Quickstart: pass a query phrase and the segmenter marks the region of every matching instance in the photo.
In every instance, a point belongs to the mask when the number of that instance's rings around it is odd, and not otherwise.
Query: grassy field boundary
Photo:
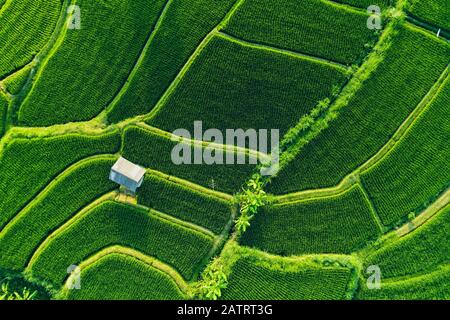
[[[127,247],[118,245],[114,245],[105,248],[94,254],[78,265],[81,270],[85,270],[103,258],[111,254],[119,254],[132,257],[144,263],[150,267],[157,269],[164,273],[172,279],[182,293],[190,297],[190,288],[188,284],[176,270],[170,266],[153,257],[144,254],[134,249]],[[71,282],[74,276],[72,273],[67,279],[61,289],[60,294],[59,292],[61,298],[65,297],[68,293],[67,284]]]

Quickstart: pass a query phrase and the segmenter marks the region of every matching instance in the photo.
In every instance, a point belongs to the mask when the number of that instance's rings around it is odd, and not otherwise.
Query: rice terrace
[[[0,300],[398,300],[450,300],[450,0],[0,0],[0,285]]]

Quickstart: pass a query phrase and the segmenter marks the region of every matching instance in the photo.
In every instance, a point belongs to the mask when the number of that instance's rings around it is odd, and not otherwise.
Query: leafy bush
[[[62,177],[36,202],[22,211],[15,221],[4,229],[0,236],[0,266],[8,269],[23,270],[34,251],[49,234],[74,215],[81,209],[100,196],[114,189],[118,186],[108,179],[109,172],[116,159],[111,156],[84,162]]]
[[[244,233],[241,239],[241,244],[284,256],[299,254],[328,253],[350,253],[363,246],[380,234],[378,230],[366,201],[360,188],[356,186],[339,195],[300,201],[291,203],[270,205],[263,208],[255,217],[248,231]]]
[[[172,149],[179,143],[169,140],[171,139],[156,134],[148,130],[134,126],[125,129],[124,134],[124,143],[123,156],[129,160],[142,166],[149,168],[193,182],[208,188],[212,188],[212,183],[214,180],[215,189],[225,192],[232,193],[237,192],[254,170],[257,165],[245,164],[226,164],[220,165],[216,164],[210,165],[204,164],[198,165],[194,164],[188,165],[178,165],[174,164],[171,158]],[[193,146],[190,153],[194,154]]]
[[[373,167],[362,174],[362,181],[370,195],[383,223],[387,225],[394,223],[406,216],[411,212],[417,212],[435,199],[436,195],[447,188],[450,183],[450,124],[448,120],[448,114],[450,103],[450,81],[447,81],[433,101],[415,122],[413,126],[397,144],[391,152]]]
[[[333,85],[341,85],[346,77],[341,69],[324,63],[264,49],[247,46],[221,35],[213,37],[186,74],[177,88],[154,118],[148,121],[151,125],[170,132],[182,127],[193,133],[194,121],[202,120],[203,130],[213,128],[221,130],[225,139],[226,129],[280,129],[280,137],[303,116],[309,112],[319,100],[331,95]]]
[[[251,41],[304,53],[339,62],[349,65],[361,59],[365,54],[365,44],[374,38],[374,32],[367,28],[368,15],[365,13],[340,7],[326,1],[316,0],[302,1],[301,5],[295,0],[276,1],[270,0],[247,0],[236,12],[225,29],[229,34]]]
[[[145,42],[147,34],[152,30],[164,1],[165,0],[154,0],[150,2],[146,0],[111,0],[107,2],[87,0],[78,0],[77,4],[81,9],[81,30],[67,30],[64,40],[58,49],[43,67],[43,69],[29,95],[22,106],[19,113],[19,121],[28,125],[40,126],[91,119],[105,108],[125,82],[133,67]]]
[[[168,9],[145,54],[140,67],[131,81],[128,88],[121,98],[111,111],[109,115],[109,120],[114,123],[132,116],[149,112],[153,108],[205,36],[220,22],[234,3],[234,0],[179,0],[170,2]]]
[[[441,74],[447,65],[450,52],[450,45],[441,41],[435,37],[412,26],[406,25],[400,29],[399,34],[394,38],[391,46],[385,53],[385,59],[365,82],[362,87],[339,112],[338,117],[317,137],[303,148],[296,158],[280,171],[279,175],[272,182],[267,191],[278,194],[337,185],[344,177],[362,164],[377,152],[391,137],[404,120],[419,103]],[[421,43],[421,47],[417,47],[416,43]]]
[[[142,186],[138,190],[138,202],[159,211],[196,224],[206,228],[217,234],[221,233],[226,225],[231,216],[231,203],[208,194],[199,191],[195,191],[187,187],[182,186],[170,181],[170,178],[166,179],[149,174],[147,174]]]
[[[17,137],[7,142],[0,157],[0,204],[1,208],[0,219],[0,229],[29,201],[47,184],[63,170],[72,164],[82,159],[96,154],[117,152],[120,146],[120,136],[118,130],[100,135],[69,134],[42,138],[35,138]]]
[[[66,269],[71,265],[77,265],[101,249],[111,245],[120,245],[133,248],[172,266],[187,280],[192,279],[198,271],[203,261],[210,251],[213,245],[212,239],[201,233],[162,219],[142,209],[123,204],[107,201],[93,209],[89,213],[78,220],[48,243],[31,266],[33,276],[51,281],[56,285],[61,285],[67,274]]]
[[[0,79],[25,65],[31,61],[47,42],[51,35],[56,25],[61,9],[61,0],[10,0],[2,10],[0,17]]]
[[[176,284],[167,274],[135,258],[120,254],[111,254],[102,258],[82,271],[81,276],[81,290],[70,290],[67,298],[75,300],[181,300],[185,297]]]

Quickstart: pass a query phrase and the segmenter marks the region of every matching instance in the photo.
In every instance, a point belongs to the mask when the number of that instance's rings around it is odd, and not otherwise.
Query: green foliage
[[[161,24],[156,32],[144,57],[140,67],[131,81],[127,90],[111,111],[108,119],[114,123],[132,116],[149,112],[153,108],[172,82],[202,40],[221,20],[236,0],[178,0],[171,1]]]
[[[367,13],[344,9],[327,1],[315,0],[303,1],[300,6],[297,0],[274,1],[270,0],[247,0],[238,10],[225,29],[227,33],[243,39],[304,53],[347,64],[353,63],[362,59],[366,52],[364,44],[374,37],[373,31],[367,28]]]
[[[324,267],[318,264],[306,261],[288,262],[272,259],[264,259],[254,256],[242,256],[231,268],[231,272],[228,278],[228,286],[223,291],[222,299],[257,300],[325,300],[344,299],[347,287],[350,277],[350,269],[339,267]]]
[[[81,290],[69,290],[67,298],[71,300],[180,300],[186,298],[169,275],[139,260],[132,257],[120,254],[110,254],[93,263],[93,264],[82,270],[81,277]]]
[[[256,166],[251,164],[225,164],[221,165],[217,164],[209,165],[204,164],[198,165],[194,164],[186,165],[187,164],[178,165],[174,164],[171,158],[171,154],[173,149],[178,143],[167,138],[156,134],[148,130],[134,126],[125,129],[124,134],[124,143],[123,156],[127,159],[142,166],[152,169],[190,181],[205,187],[210,188],[213,180],[217,190],[229,193],[237,192],[249,177]],[[191,154],[194,155],[194,147],[191,147]]]
[[[221,233],[229,220],[231,215],[231,203],[200,191],[195,191],[187,187],[182,186],[171,181],[169,176],[167,179],[155,176],[156,175],[147,174],[142,186],[138,190],[138,202],[154,209],[201,226],[206,228],[217,234]]]
[[[181,127],[193,132],[194,121],[202,120],[203,130],[214,128],[221,130],[225,138],[225,129],[279,129],[282,137],[290,127],[294,126],[300,117],[310,112],[319,100],[331,95],[333,85],[342,83],[346,77],[341,70],[321,62],[259,48],[243,44],[219,35],[211,39],[185,75],[176,89],[155,117],[149,120],[150,125],[172,132]]]
[[[441,27],[449,31],[450,31],[450,6],[447,0],[429,0],[425,1],[421,0],[408,0],[409,4],[408,11],[414,16],[418,17],[423,20],[429,23],[438,27]]]
[[[450,182],[450,124],[448,120],[450,101],[450,80],[448,80],[434,100],[425,110],[406,134],[386,157],[361,175],[362,181],[367,189],[384,224],[388,225],[396,222],[410,213],[419,213],[421,209],[433,201],[437,195],[447,188]]]
[[[373,73],[371,77],[365,81],[362,87],[339,112],[338,117],[330,123],[328,128],[303,148],[296,158],[281,170],[279,174],[268,187],[267,191],[277,194],[287,193],[302,190],[320,188],[337,185],[343,178],[375,154],[391,137],[401,124],[422,99],[446,67],[450,53],[450,45],[445,43],[414,27],[407,25],[400,28],[400,32],[394,38],[391,46],[385,53],[384,60]],[[418,48],[417,43],[422,43]]]
[[[183,227],[158,217],[148,211],[128,205],[108,201],[101,204],[76,221],[72,225],[50,241],[31,266],[32,275],[41,279],[46,279],[60,286],[67,274],[66,269],[73,264],[77,265],[101,249],[113,245],[120,245],[132,248],[172,266],[187,280],[192,279],[213,246],[213,242],[211,238],[197,231]]]
[[[27,81],[29,76],[32,69],[32,65],[27,65],[22,69],[17,72],[13,75],[7,78],[4,82],[5,85],[9,93],[14,94],[12,95],[17,95],[23,87]]]
[[[20,68],[31,61],[33,58],[46,43],[50,37],[55,27],[61,8],[61,0],[10,0],[2,10],[0,16],[0,79]]]
[[[78,0],[77,4],[81,9],[81,30],[68,30],[61,45],[46,64],[31,92],[22,106],[19,113],[19,121],[29,125],[40,126],[91,119],[107,106],[117,92],[123,85],[132,69],[146,40],[146,35],[151,31],[165,0],[155,0],[151,1],[143,0],[111,0],[107,2],[87,0]]]
[[[222,295],[222,291],[226,288],[228,283],[226,274],[224,272],[224,266],[222,260],[219,258],[215,258],[205,269],[202,274],[202,279],[196,285],[195,290],[195,294],[198,298],[208,300],[215,300],[219,299]]]
[[[241,244],[284,256],[299,254],[328,253],[350,253],[355,250],[362,247],[379,235],[376,224],[360,188],[356,186],[339,195],[300,201],[291,203],[270,205],[265,207],[255,217],[250,228],[241,238]]]
[[[82,163],[69,173],[60,179],[36,202],[24,209],[16,219],[1,232],[0,239],[0,267],[18,270],[23,270],[37,247],[48,235],[51,231],[56,229],[80,210],[100,196],[118,186],[108,179],[109,172],[116,159],[111,156]]]
[[[42,138],[34,138],[18,137],[8,141],[0,157],[0,201],[1,205],[0,220],[0,229],[29,201],[46,185],[63,170],[72,164],[82,159],[96,154],[117,152],[120,145],[120,136],[118,130],[100,135],[69,134]]]
[[[444,209],[424,225],[404,237],[400,238],[374,252],[366,258],[365,265],[377,265],[381,268],[383,278],[390,278],[427,273],[434,270],[441,265],[447,265],[450,261],[450,244],[448,240],[448,230],[450,230],[450,206]]]

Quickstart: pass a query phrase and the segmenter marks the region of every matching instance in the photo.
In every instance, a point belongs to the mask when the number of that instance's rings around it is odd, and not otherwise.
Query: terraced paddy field
[[[50,1],[0,0],[0,286],[0,298],[92,300],[268,300],[450,299],[450,189],[450,49],[449,2],[444,0],[301,0],[223,0],[55,0]],[[262,133],[279,129],[280,141],[264,142]],[[242,129],[243,139],[226,140],[227,129]],[[131,169],[116,169],[122,158],[131,162]],[[381,17],[366,9],[372,4],[380,7]],[[279,163],[276,171],[266,171],[269,160]],[[372,28],[374,19],[380,19],[379,28]],[[123,175],[120,184],[111,173]],[[251,141],[253,131],[259,139],[257,144]],[[201,121],[203,133],[195,134]],[[278,145],[279,155],[270,152]],[[129,183],[138,185],[136,193]]]

